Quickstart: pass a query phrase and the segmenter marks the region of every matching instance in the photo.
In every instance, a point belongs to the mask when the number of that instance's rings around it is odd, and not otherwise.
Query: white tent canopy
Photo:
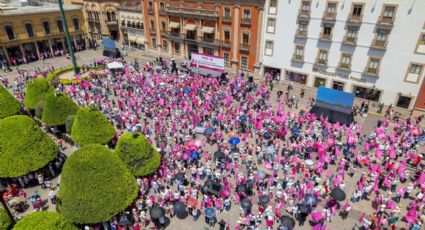
[[[122,69],[124,67],[122,63],[118,62],[110,62],[112,63],[108,63],[107,66],[108,69]]]

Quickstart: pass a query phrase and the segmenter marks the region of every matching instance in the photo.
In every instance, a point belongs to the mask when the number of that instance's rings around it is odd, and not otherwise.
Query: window
[[[362,11],[363,5],[359,4],[355,4],[353,5],[352,16],[356,17],[360,17],[362,15]]]
[[[13,29],[11,25],[7,25],[5,26],[4,27],[4,28],[9,40],[13,40],[17,37],[15,37]]]
[[[230,31],[226,30],[224,32],[224,40],[226,41],[230,41]]]
[[[58,30],[60,33],[64,32],[64,30],[62,20],[60,20],[60,19],[56,21],[57,23]]]
[[[168,52],[168,42],[165,40],[163,40],[163,50],[164,52]]]
[[[327,62],[328,56],[328,51],[326,50],[321,50],[323,49],[319,50],[318,57],[318,61],[316,61],[320,64],[325,64],[326,66]]]
[[[112,21],[116,21],[116,17],[115,12],[111,12],[111,19]]]
[[[344,87],[344,83],[342,82],[337,81],[333,81],[332,88],[333,89],[341,91],[343,91]]]
[[[42,23],[45,34],[46,35],[50,35],[51,33],[50,25],[48,21],[45,21]]]
[[[214,50],[209,48],[205,48],[205,53],[208,55],[214,55]]]
[[[383,18],[392,19],[394,16],[396,8],[395,6],[384,6]]]
[[[266,41],[265,48],[265,55],[268,56],[272,56],[273,54],[273,45],[274,45],[273,41]]]
[[[151,28],[149,29],[154,30],[155,29],[155,25],[153,20],[150,21],[150,26]]]
[[[267,32],[270,33],[275,33],[276,19],[272,18],[269,18],[267,24]]]
[[[303,21],[301,21],[299,25],[299,31],[302,32],[307,32],[308,24],[307,22]]]
[[[419,83],[419,81],[423,71],[425,65],[423,64],[414,63],[410,63],[410,65],[406,74],[404,81],[412,83]]]
[[[382,41],[382,42],[386,41],[388,33],[388,32],[384,30],[381,30],[377,32],[377,35],[376,40],[378,41]]]
[[[332,31],[332,26],[328,25],[324,25],[323,29],[322,38],[327,39],[331,39]]]
[[[411,64],[409,71],[409,73],[414,74],[420,74],[422,71],[422,65],[415,64]]]
[[[269,9],[269,14],[276,14],[277,12],[277,0],[270,0]]]
[[[166,31],[166,25],[165,21],[161,21],[161,29],[162,31]]]
[[[25,27],[28,37],[34,37],[34,33],[33,28],[31,23],[25,23]]]
[[[109,12],[106,13],[107,17],[107,21],[110,22],[112,18],[111,15],[111,13]]]
[[[75,31],[79,31],[80,29],[78,18],[73,18],[72,20],[74,28]]]
[[[231,17],[231,13],[230,8],[226,7],[225,9],[224,7],[224,16],[228,18]]]
[[[248,65],[248,57],[244,56],[241,56],[241,69],[247,69]]]
[[[310,10],[310,1],[303,1],[302,4],[302,11],[305,12],[309,12]]]
[[[399,95],[396,105],[398,107],[408,109],[410,105],[412,99],[411,97],[407,97],[405,96]]]
[[[176,42],[175,44],[174,42],[174,52],[178,54],[180,53],[180,43]]]
[[[224,52],[223,55],[224,60],[224,64],[228,66],[229,64],[230,66],[230,53],[226,52]]]
[[[333,2],[329,2],[327,5],[326,12],[328,14],[335,14],[336,12],[337,3]]]
[[[302,46],[296,46],[296,52],[295,52],[297,56],[303,57],[304,53],[304,47]]]
[[[349,28],[347,32],[347,37],[350,38],[356,38],[357,36],[357,34],[358,30],[353,28]]]
[[[242,43],[245,44],[249,44],[249,33],[246,33],[246,32],[242,34]]]
[[[369,60],[369,62],[366,69],[366,73],[377,74],[378,74],[378,71],[380,60],[381,59],[377,58],[370,57]]]
[[[381,91],[374,88],[367,88],[359,86],[354,86],[353,88],[353,92],[355,96],[356,97],[368,100],[378,102],[381,94]]]
[[[160,9],[161,11],[165,11],[165,5],[162,1],[160,4]]]
[[[248,9],[244,9],[243,14],[243,18],[247,19],[250,18],[250,10]]]
[[[152,48],[156,49],[157,47],[156,39],[154,38],[152,38]]]
[[[153,3],[152,2],[148,2],[148,10],[153,10]]]
[[[352,55],[347,53],[343,53],[341,56],[340,67],[344,68],[348,68],[350,67]]]

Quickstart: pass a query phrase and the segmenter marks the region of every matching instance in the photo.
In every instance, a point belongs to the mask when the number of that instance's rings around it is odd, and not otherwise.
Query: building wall
[[[120,35],[119,38],[119,43],[123,45],[129,45],[136,48],[145,49],[146,38],[145,35],[145,26],[144,17],[142,14],[140,6],[132,7],[122,7],[122,6],[118,8],[119,26]]]
[[[264,32],[261,44],[261,61],[263,65],[263,71],[267,67],[273,67],[281,70],[281,74],[284,78],[286,70],[307,74],[306,86],[314,86],[315,77],[320,77],[326,79],[326,87],[332,87],[335,80],[345,84],[343,90],[349,92],[353,92],[353,87],[360,86],[370,89],[369,92],[382,91],[378,101],[383,103],[397,105],[398,98],[403,95],[412,99],[407,109],[412,109],[424,75],[425,61],[425,55],[415,52],[420,34],[423,29],[425,18],[425,1],[402,1],[392,0],[376,1],[356,0],[337,1],[336,18],[333,24],[331,41],[320,40],[320,37],[324,23],[323,16],[327,5],[327,1],[311,1],[311,13],[308,19],[308,33],[306,38],[301,38],[296,35],[299,21],[299,11],[302,1],[277,1],[277,15],[270,14],[269,9],[270,0],[267,0],[263,22],[266,29],[268,18],[276,18],[275,34]],[[383,29],[382,25],[377,24],[382,12],[384,4],[393,4],[397,6],[393,26],[386,26],[389,32],[386,49],[370,47],[375,38],[377,30]],[[352,10],[352,3],[364,3],[362,21],[360,22],[356,45],[347,45],[343,43],[349,24],[347,19]],[[422,65],[422,71],[414,82],[406,82],[406,75],[412,62]],[[379,71],[376,75],[370,74],[365,74],[365,69],[368,64],[368,57],[377,57],[381,59]],[[348,70],[338,69],[342,53],[352,53],[351,66]],[[323,66],[316,64],[319,49],[329,49],[327,64]],[[296,45],[304,46],[304,56],[303,61],[292,61]],[[273,41],[273,56],[265,55],[266,41]],[[411,80],[415,78],[411,77],[407,78]]]

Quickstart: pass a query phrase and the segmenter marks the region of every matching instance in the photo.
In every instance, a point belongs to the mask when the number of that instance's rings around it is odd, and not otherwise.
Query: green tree
[[[68,221],[62,216],[56,212],[40,211],[38,212],[33,212],[23,218],[14,226],[13,230],[29,230],[27,229],[36,230],[78,230],[78,228]]]
[[[30,117],[22,115],[16,115],[0,120],[0,177],[6,178],[9,177],[18,177],[37,170],[43,167],[55,158],[59,152],[58,147],[52,139],[44,132],[37,125]]]
[[[78,150],[68,158],[63,167],[61,181],[61,185],[58,194],[58,204],[57,209],[65,218],[74,223],[96,223],[108,220],[129,206],[134,200],[137,195],[138,187],[135,179],[131,174],[122,161],[106,147],[99,145],[87,145]]]
[[[11,222],[8,215],[7,215],[6,211],[2,208],[0,208],[0,230],[4,230],[8,229],[9,225],[10,227]]]
[[[57,93],[55,94],[53,93],[46,96],[43,110],[42,115],[42,122],[48,126],[57,126],[66,124],[66,120],[69,115],[74,115],[79,108],[77,104],[67,95],[63,93]]]
[[[123,162],[126,163],[133,175],[138,176],[145,176],[151,174],[156,171],[159,166],[161,161],[160,156],[156,148],[152,146],[144,135],[127,133],[121,136],[119,140],[115,149],[116,154],[120,157]]]
[[[78,110],[75,116],[71,132],[71,136],[74,141],[78,144],[82,145],[93,144],[104,144],[111,140],[114,137],[115,131],[114,127],[102,113],[98,110],[93,108],[85,107]]]
[[[6,117],[14,115],[18,113],[20,109],[20,105],[19,101],[4,88],[5,87],[0,86],[0,119],[2,119]]]
[[[35,109],[36,104],[40,101],[45,99],[46,95],[53,92],[54,91],[54,87],[46,80],[38,78],[35,78],[35,79],[27,84],[26,87],[25,95],[24,100],[24,105],[29,109]]]

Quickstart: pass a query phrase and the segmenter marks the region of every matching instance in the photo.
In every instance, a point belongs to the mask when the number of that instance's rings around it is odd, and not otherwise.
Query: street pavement
[[[374,210],[370,207],[370,202],[363,201],[356,203],[351,203],[352,209],[347,218],[343,220],[338,216],[333,217],[332,222],[325,223],[329,229],[354,229],[358,222],[359,217],[363,212],[370,213]],[[200,229],[218,229],[218,225],[211,227],[207,226],[202,215],[195,223],[190,216],[183,220],[173,218],[168,228],[173,230]],[[32,70],[38,67],[43,68],[53,66],[57,69],[71,65],[70,61],[64,57],[56,57],[58,58],[49,59],[44,62],[40,61],[17,67],[28,70]],[[364,126],[363,133],[368,134],[374,129],[378,120],[382,119],[382,115],[372,112],[366,117],[356,117],[358,122]],[[78,65],[93,63],[94,58],[98,59],[102,57],[102,51],[99,49],[95,51],[93,50],[83,51],[76,53]],[[292,111],[298,110],[308,110],[307,98],[315,97],[315,89],[306,89],[304,98],[299,97],[301,87],[294,85],[294,89],[293,93],[299,100],[299,104],[298,109],[291,108]],[[240,210],[236,205],[232,204],[233,206],[230,212],[223,212],[217,216],[218,222],[222,219],[231,223],[230,229],[234,229],[234,225],[239,217]],[[347,194],[347,199],[350,199],[351,195],[355,189],[355,185],[361,175],[362,169],[357,169],[355,176],[345,180],[346,186],[345,190]],[[140,51],[130,51],[128,56],[124,58],[133,62],[135,57],[142,63],[150,61],[156,57]],[[48,190],[43,189],[39,186],[26,189],[29,198],[37,191],[40,193],[43,200],[48,200],[47,196]],[[280,90],[285,91],[288,83],[283,81],[275,84],[271,100],[277,102],[276,92]],[[0,73],[0,76],[8,78],[13,85],[13,78],[17,75],[15,66],[12,73]],[[76,147],[65,144],[64,153],[68,156],[76,150]],[[53,187],[60,183],[60,176],[51,180]],[[296,229],[312,229],[307,222],[304,226],[296,226]],[[48,201],[48,210],[55,210],[55,206]],[[25,215],[32,211],[31,208],[21,215]],[[407,204],[403,200],[401,204],[405,208]],[[212,146],[205,147],[211,151]],[[254,205],[253,210],[257,210],[256,205]],[[397,228],[404,227],[402,223]],[[16,212],[15,216],[20,217]],[[289,109],[286,105],[285,110]]]

